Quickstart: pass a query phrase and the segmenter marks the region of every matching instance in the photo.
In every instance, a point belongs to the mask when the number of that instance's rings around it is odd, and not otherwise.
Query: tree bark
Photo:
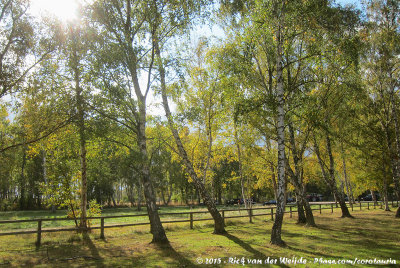
[[[388,197],[388,188],[387,183],[385,178],[384,180],[383,187],[384,201],[385,207],[385,211],[390,211],[390,209]]]
[[[295,137],[294,129],[292,123],[288,122],[290,142],[290,148],[292,152],[293,161],[294,161],[295,170],[294,173],[291,167],[290,168],[289,160],[287,160],[287,168],[291,181],[295,188],[296,195],[299,199],[301,206],[304,207],[307,226],[311,226],[316,227],[315,221],[314,219],[312,210],[310,206],[306,197],[305,191],[305,187],[303,181],[303,171],[301,165],[301,161],[303,153],[303,149],[297,150],[297,147]],[[306,140],[303,142],[307,142],[307,138]]]
[[[138,145],[141,155],[141,161],[140,166],[141,177],[143,185],[143,190],[146,202],[147,211],[149,218],[150,222],[150,226],[151,232],[153,236],[152,243],[169,243],[163,227],[159,216],[157,207],[156,202],[156,195],[152,183],[150,175],[150,170],[148,158],[147,145],[147,141],[145,129],[146,129],[146,101],[143,95],[137,94],[139,101],[139,113],[137,123],[137,141]],[[135,75],[135,87],[139,87],[136,74]]]
[[[383,176],[383,201],[385,204],[385,211],[390,211],[389,203],[388,192],[388,183],[385,174],[385,165],[382,166]],[[383,159],[384,161],[384,158]]]
[[[344,153],[343,142],[341,142],[341,150],[343,166],[343,172],[344,180],[346,188],[346,190],[349,202],[351,208],[353,208],[353,204],[351,199],[352,193],[351,191],[350,193],[350,185],[349,180],[347,175],[347,171],[345,155]]]
[[[328,151],[330,165],[329,170],[329,174],[332,188],[336,197],[337,197],[342,211],[342,217],[352,217],[350,214],[344,199],[344,193],[341,191],[337,189],[335,176],[334,171],[335,173],[334,164],[334,160],[332,152],[331,143],[328,133],[326,136],[327,151]]]
[[[276,59],[277,69],[277,126],[278,152],[278,171],[277,194],[277,205],[275,221],[274,222],[271,233],[271,244],[282,246],[286,244],[282,239],[281,234],[285,205],[285,163],[286,159],[285,154],[285,132],[284,134],[285,126],[284,96],[283,73],[282,59],[283,49],[283,36],[282,32],[283,8],[284,4],[282,1],[281,13],[278,19],[278,28],[276,32],[277,48],[277,55]]]
[[[76,124],[78,128],[80,151],[80,162],[81,182],[80,193],[81,197],[80,210],[81,210],[80,217],[80,221],[79,226],[83,228],[87,228],[87,177],[86,146],[85,113],[84,103],[84,99],[82,93],[82,89],[80,85],[81,78],[80,69],[80,60],[78,40],[79,35],[80,31],[79,28],[71,28],[72,46],[71,68],[73,73],[75,86],[75,92],[77,115]]]
[[[175,128],[168,102],[166,90],[165,74],[165,70],[162,61],[158,38],[155,34],[153,37],[155,51],[158,61],[160,77],[161,85],[161,92],[163,105],[170,129],[172,133],[178,149],[178,152],[183,161],[187,171],[189,175],[192,179],[196,188],[203,199],[206,206],[209,212],[214,220],[214,234],[222,234],[226,233],[224,225],[224,221],[221,215],[217,209],[214,201],[213,201],[205,187],[205,186],[197,175],[195,171],[183,145],[178,132]]]
[[[322,174],[324,179],[331,191],[335,198],[339,204],[341,208],[342,213],[342,217],[352,217],[347,207],[344,199],[344,195],[339,191],[338,190],[334,173],[334,161],[332,153],[331,144],[330,139],[328,133],[326,133],[326,140],[327,150],[329,157],[330,166],[329,167],[329,173],[326,171],[324,162],[323,162],[319,148],[319,146],[317,143],[315,136],[314,137],[314,150],[317,156],[319,164],[320,165]]]
[[[303,206],[302,202],[299,196],[296,193],[296,201],[298,213],[298,218],[297,223],[300,224],[305,224],[307,222]]]
[[[22,210],[26,208],[26,201],[25,203],[26,197],[26,187],[25,174],[26,156],[26,149],[24,145],[23,148],[23,152],[21,169],[20,178],[20,191],[19,204],[19,208]]]
[[[372,198],[373,201],[375,205],[379,204],[377,202],[377,198],[374,190],[370,190]]]
[[[137,200],[137,211],[141,211],[142,195],[142,183],[140,179],[139,180],[137,190],[138,197]]]
[[[349,187],[351,195],[349,198],[349,200],[353,203],[351,204],[355,204],[355,201],[353,192],[352,188],[352,184],[349,180]]]
[[[148,158],[147,145],[147,141],[145,129],[146,129],[146,101],[143,95],[137,94],[139,101],[139,112],[137,124],[137,141],[141,155],[141,167],[140,169],[143,186],[143,190],[146,201],[147,212],[149,217],[150,222],[150,226],[151,232],[153,236],[152,243],[169,243],[163,227],[158,213],[158,209],[156,203],[156,195],[152,183],[150,175],[150,170]],[[137,76],[135,73],[135,87],[140,88],[137,79],[136,81]]]
[[[131,205],[132,208],[134,205],[133,189],[133,187],[127,183],[126,186],[126,193],[129,201]]]

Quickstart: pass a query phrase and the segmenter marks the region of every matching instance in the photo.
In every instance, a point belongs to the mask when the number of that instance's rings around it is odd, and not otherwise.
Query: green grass
[[[311,228],[297,225],[294,218],[286,216],[283,228],[283,238],[288,246],[283,248],[270,245],[269,241],[272,222],[269,216],[256,217],[253,224],[248,223],[248,218],[227,220],[227,235],[212,235],[212,222],[196,222],[193,230],[189,229],[188,223],[165,225],[170,242],[169,246],[158,246],[150,243],[151,237],[147,226],[105,229],[106,240],[99,239],[99,233],[95,231],[84,238],[80,235],[71,232],[57,233],[44,233],[42,239],[42,245],[38,250],[34,245],[36,235],[5,236],[0,238],[0,266],[9,267],[31,266],[44,267],[192,267],[200,266],[238,267],[243,265],[228,264],[230,258],[241,258],[261,260],[285,257],[307,258],[308,262],[306,266],[296,265],[296,267],[321,267],[313,263],[315,258],[323,258],[327,260],[350,259],[395,259],[400,263],[400,236],[398,231],[399,220],[394,218],[394,212],[386,212],[379,209],[373,210],[353,211],[354,219],[340,218],[340,211],[336,209],[332,215],[329,210],[323,210],[321,215],[315,210],[317,228]],[[198,258],[204,260],[221,258],[222,265],[197,265]],[[248,265],[245,267],[267,267],[258,265]],[[368,266],[359,265],[355,267],[374,267],[374,265]],[[352,266],[338,265],[335,267],[354,267]]]
[[[146,208],[144,207],[141,211],[137,211],[136,208],[112,208],[102,210],[102,216],[133,215],[145,215],[143,216],[105,219],[105,225],[131,223],[144,223],[148,222],[148,218],[146,215]],[[0,220],[9,220],[40,219],[65,218],[67,214],[67,210],[57,210],[54,214],[48,210],[38,210],[36,211],[16,211],[0,212]],[[188,212],[193,211],[202,211],[207,212],[207,210],[204,206],[198,206],[191,209],[191,208],[183,206],[173,207],[160,207],[159,212],[162,221],[180,220],[189,219],[189,214],[177,215],[161,215],[165,213]],[[17,231],[23,229],[33,229],[37,228],[37,222],[21,222],[23,223],[0,224],[0,230],[4,232],[7,231]],[[41,228],[72,227],[75,225],[73,219],[65,221],[44,221]],[[256,206],[253,208],[262,208],[253,210],[253,214],[261,214],[270,213],[270,206]],[[233,216],[248,215],[246,211],[242,210],[240,211],[230,211],[225,213],[225,217]],[[203,214],[194,214],[194,219],[201,219],[210,218],[208,212]],[[331,205],[327,204],[322,204],[322,213],[330,213]],[[237,210],[239,206],[235,205],[236,206],[220,206],[217,208],[222,209]],[[319,214],[319,205],[312,205],[315,214]],[[100,226],[100,220],[92,220],[92,226]],[[296,207],[292,207],[293,215],[295,215]],[[360,210],[359,206],[355,205],[354,210]],[[364,209],[366,209],[367,204],[362,204]],[[369,208],[373,209],[373,205],[371,203]],[[289,212],[289,207],[286,207],[286,211]]]

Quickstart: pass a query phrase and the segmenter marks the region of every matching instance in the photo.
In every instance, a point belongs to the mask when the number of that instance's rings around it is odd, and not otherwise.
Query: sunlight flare
[[[54,17],[63,22],[68,22],[76,20],[78,17],[78,12],[79,4],[77,0],[31,0],[32,13],[35,15],[48,16]]]

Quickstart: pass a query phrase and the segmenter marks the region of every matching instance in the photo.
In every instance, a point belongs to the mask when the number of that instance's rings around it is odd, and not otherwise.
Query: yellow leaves
[[[318,91],[317,88],[313,88],[310,92],[310,95],[316,95]]]
[[[226,181],[229,182],[236,182],[240,181],[240,177],[238,176],[234,176],[227,178]]]
[[[27,151],[27,155],[30,157],[32,157],[37,156],[40,152],[40,148],[36,145],[31,145],[33,146],[29,146]]]

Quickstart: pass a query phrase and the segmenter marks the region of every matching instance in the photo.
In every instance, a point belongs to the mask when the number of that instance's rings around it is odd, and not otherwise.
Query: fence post
[[[322,213],[322,206],[323,205],[319,204],[319,209],[321,215]]]
[[[253,212],[252,214],[252,208],[250,208],[248,212],[249,212],[249,222],[252,223],[252,216]]]
[[[226,226],[225,223],[225,212],[226,211],[222,210],[222,217],[224,225],[225,226]]]
[[[101,220],[101,228],[100,239],[105,239],[104,232],[104,217],[102,217]]]
[[[374,200],[374,209],[376,209],[376,202]]]
[[[369,202],[367,202],[367,209],[369,210],[370,209],[369,206]]]
[[[42,220],[38,220],[38,224],[37,237],[36,245],[38,248],[41,244],[41,240],[42,226]]]
[[[360,212],[362,209],[362,203],[360,201]]]
[[[290,218],[292,218],[292,206],[288,207],[290,208]]]
[[[271,220],[274,221],[274,213],[273,215],[274,211],[273,213],[273,208],[271,208]]]
[[[193,212],[190,212],[190,229],[193,229]]]
[[[333,203],[331,203],[331,213],[333,213]]]

